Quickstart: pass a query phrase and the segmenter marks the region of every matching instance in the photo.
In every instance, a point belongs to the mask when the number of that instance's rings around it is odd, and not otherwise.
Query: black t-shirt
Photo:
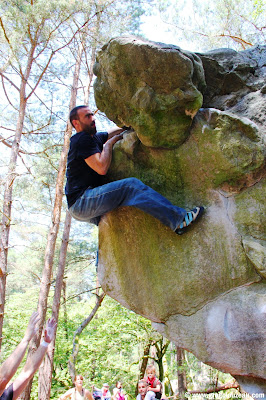
[[[67,169],[66,174],[67,180],[65,188],[65,193],[67,197],[68,207],[71,207],[75,202],[83,193],[88,187],[96,187],[101,185],[103,177],[87,165],[85,159],[94,154],[102,152],[103,145],[108,139],[108,132],[101,132],[97,133],[93,136],[83,131],[72,136],[70,140],[70,146],[67,161]]]
[[[4,391],[0,397],[0,400],[13,400],[13,384],[11,384],[8,388],[4,390]]]

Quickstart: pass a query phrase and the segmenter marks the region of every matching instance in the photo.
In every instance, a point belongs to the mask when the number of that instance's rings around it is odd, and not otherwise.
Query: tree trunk
[[[39,36],[44,24],[44,22],[37,28],[36,32],[32,32],[31,35],[30,45],[26,62],[26,66],[24,72],[19,68],[18,72],[20,79],[20,83],[19,94],[20,98],[19,107],[19,113],[16,128],[15,137],[12,146],[4,195],[3,206],[1,235],[0,246],[0,348],[1,348],[5,298],[6,284],[9,237],[11,220],[12,195],[13,189],[13,184],[16,177],[16,170],[17,158],[19,154],[19,148],[24,124],[27,102],[30,97],[35,91],[39,84],[55,52],[52,52],[47,62],[40,75],[34,88],[30,88],[30,93],[26,95],[26,89],[29,79],[34,61],[36,62],[35,52],[38,42]],[[7,37],[8,44],[11,48],[11,53],[14,52]],[[16,85],[11,82],[12,86],[18,89]]]
[[[150,340],[147,345],[144,347],[142,361],[140,369],[139,380],[143,379],[145,375],[145,373],[147,366],[149,358],[150,349],[151,345],[151,344]],[[135,396],[139,395],[138,394],[138,383],[137,383],[135,391]]]
[[[46,316],[47,304],[51,281],[52,272],[56,241],[59,227],[61,212],[63,193],[64,178],[65,174],[67,157],[72,129],[71,125],[69,123],[64,136],[64,142],[59,165],[59,168],[56,185],[56,191],[52,217],[52,223],[49,231],[45,254],[44,263],[40,288],[38,306],[38,310],[40,317],[40,323],[38,332],[32,340],[28,353],[28,357],[31,357],[32,347],[37,348],[40,343],[43,328]],[[22,400],[29,400],[30,396],[32,381],[31,380],[21,397]]]
[[[162,383],[164,379],[164,377],[163,358],[165,354],[170,343],[169,339],[168,341],[167,339],[165,343],[163,337],[161,337],[161,339],[154,343],[154,345],[156,349],[156,355],[154,359],[158,365],[159,371],[159,379]]]
[[[52,315],[58,323],[60,304],[61,292],[63,284],[63,280],[66,262],[66,257],[69,240],[69,236],[71,224],[71,215],[67,210],[65,221],[62,242],[60,250],[59,260],[57,274],[54,296],[52,310]],[[50,400],[50,395],[52,379],[53,365],[56,334],[51,345],[50,345],[42,363],[39,370],[39,376],[38,387],[39,399],[44,400]]]
[[[92,47],[91,50],[91,56],[90,65],[88,69],[88,78],[87,89],[85,92],[84,99],[84,103],[85,105],[89,105],[89,99],[91,91],[91,86],[93,78],[93,67],[95,63],[96,59],[96,53],[100,28],[101,20],[101,15],[102,11],[100,11],[101,6],[96,3],[96,11],[97,9],[96,18],[96,24],[94,28],[92,28],[93,31],[91,32],[94,36],[96,38],[95,43]]]
[[[10,227],[11,223],[12,200],[13,184],[16,177],[16,168],[17,160],[24,121],[26,108],[25,91],[25,83],[21,88],[21,97],[19,117],[17,122],[16,133],[12,146],[4,194],[2,218],[1,240],[0,245],[0,348],[1,350],[2,338],[2,333],[4,313],[5,297],[6,287],[7,267],[8,251]]]
[[[9,239],[11,221],[12,201],[13,186],[16,176],[16,168],[19,149],[24,123],[27,102],[26,91],[26,85],[31,71],[36,43],[33,42],[28,56],[25,74],[20,76],[21,81],[19,93],[20,98],[19,113],[16,128],[15,137],[12,143],[12,146],[5,187],[3,203],[2,220],[0,247],[0,348],[1,350],[2,338],[2,334],[4,314],[5,296],[6,288],[7,266]]]
[[[145,375],[145,372],[147,367],[149,356],[150,349],[151,345],[151,342],[149,342],[144,348],[142,361],[140,369],[139,379],[143,379]]]
[[[67,341],[69,337],[68,332],[68,328],[67,324],[68,320],[67,315],[66,298],[66,282],[64,279],[63,282],[62,286],[63,292],[63,313],[64,317],[63,318],[63,322],[65,334],[65,338]]]
[[[96,47],[95,45],[92,49],[91,59],[90,66],[88,73],[88,77],[87,90],[85,93],[84,99],[84,103],[85,105],[89,105],[89,98],[91,90],[90,91],[93,77],[93,67],[95,63],[96,57]]]
[[[184,350],[181,348],[177,346],[176,347],[177,360],[178,372],[178,387],[179,399],[182,400],[186,400],[185,394],[187,390],[186,381],[186,373],[184,369]]]

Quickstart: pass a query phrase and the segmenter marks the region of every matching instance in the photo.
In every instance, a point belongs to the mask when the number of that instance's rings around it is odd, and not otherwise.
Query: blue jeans
[[[183,220],[186,213],[184,209],[174,206],[170,201],[136,178],[127,178],[116,181],[94,188],[88,188],[83,194],[69,209],[70,214],[76,219],[80,221],[90,222],[98,225],[101,216],[118,207],[127,206],[133,206],[151,215],[159,220],[165,225],[170,227],[174,232]]]

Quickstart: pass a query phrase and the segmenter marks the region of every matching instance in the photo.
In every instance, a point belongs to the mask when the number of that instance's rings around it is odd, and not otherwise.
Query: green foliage
[[[94,385],[101,388],[103,383],[107,382],[114,387],[116,380],[123,380],[126,391],[134,393],[134,389],[138,378],[138,363],[142,356],[141,350],[147,339],[151,328],[150,322],[126,309],[110,298],[105,298],[103,305],[100,308],[97,315],[83,331],[78,340],[79,351],[76,366],[77,373],[82,374],[86,379],[86,386]],[[76,301],[67,304],[68,312],[68,331],[69,339],[64,338],[63,327],[64,321],[60,319],[59,328],[61,332],[57,338],[56,356],[55,377],[56,381],[61,381],[62,377],[64,382],[66,378],[59,365],[63,366],[67,370],[67,363],[68,359],[65,355],[67,349],[67,355],[69,358],[72,350],[71,346],[74,332],[78,327],[82,321],[90,312],[94,305],[94,297],[88,303],[86,300],[78,302]]]
[[[135,397],[135,388],[138,378],[140,365],[144,347],[149,341],[157,340],[162,337],[153,330],[149,321],[125,308],[111,298],[106,297],[94,318],[78,337],[79,352],[76,362],[76,372],[85,376],[84,386],[90,390],[92,384],[101,389],[103,382],[108,382],[112,390],[117,380],[121,380],[124,387],[131,399]],[[68,361],[72,352],[73,335],[82,322],[90,313],[95,303],[95,297],[91,296],[90,292],[74,297],[74,292],[80,293],[80,288],[78,284],[86,274],[86,269],[82,271],[82,261],[72,264],[73,276],[67,276],[67,296],[66,303],[62,302],[56,340],[53,378],[51,394],[51,399],[56,399],[73,385],[68,370]],[[8,297],[4,330],[4,345],[2,351],[2,362],[12,352],[23,336],[30,316],[36,305],[38,294],[38,284],[35,285],[29,280],[27,289],[10,291]],[[228,375],[219,372],[201,363],[190,353],[186,353],[185,361],[181,369],[186,371],[188,386],[188,390],[199,388],[203,390],[215,384],[218,375],[219,385],[231,379]],[[176,390],[177,371],[175,346],[171,345],[168,349],[165,358],[165,367],[173,388]],[[37,399],[38,374],[35,375],[31,399]],[[53,289],[49,302],[51,306]],[[26,360],[21,363],[20,372]],[[95,266],[91,266],[91,275]],[[14,280],[11,284],[17,286]],[[24,275],[20,271],[20,276]]]

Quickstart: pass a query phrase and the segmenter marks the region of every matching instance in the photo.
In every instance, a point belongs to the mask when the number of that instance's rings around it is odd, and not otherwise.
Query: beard
[[[95,123],[93,127],[92,125],[89,130],[90,135],[95,135],[97,131],[96,128]]]
[[[83,129],[81,129],[87,133],[92,136],[96,134],[97,130],[96,127],[95,122],[93,122],[89,125],[87,125],[83,126]]]

